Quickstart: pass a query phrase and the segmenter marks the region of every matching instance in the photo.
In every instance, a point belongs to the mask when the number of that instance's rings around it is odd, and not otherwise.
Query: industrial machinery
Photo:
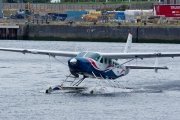
[[[25,19],[23,18],[29,19],[31,15],[33,12],[30,8],[30,3],[28,2],[25,8],[26,9],[19,9],[16,13],[16,15],[15,15],[17,19]]]

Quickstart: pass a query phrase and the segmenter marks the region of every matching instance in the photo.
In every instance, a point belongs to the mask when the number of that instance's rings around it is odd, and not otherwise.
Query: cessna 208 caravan
[[[158,69],[169,69],[165,66],[161,67],[159,67],[156,63],[155,66],[139,66],[126,64],[136,59],[152,58],[167,57],[178,57],[180,56],[180,52],[172,52],[152,53],[127,53],[130,48],[132,41],[132,36],[129,32],[124,52],[120,53],[120,52],[116,53],[112,53],[94,52],[88,52],[86,51],[82,52],[78,52],[58,51],[43,50],[27,49],[7,48],[0,48],[1,51],[5,51],[18,52],[25,54],[25,53],[38,54],[47,55],[52,57],[59,56],[67,57],[71,57],[68,61],[68,66],[70,71],[70,75],[64,80],[62,84],[57,86],[53,88],[47,89],[46,92],[47,93],[54,90],[60,90],[64,89],[64,90],[68,89],[80,91],[81,91],[87,88],[85,87],[80,87],[79,84],[86,78],[92,78],[99,79],[108,80],[108,82],[113,81],[118,78],[126,75],[129,73],[130,69],[153,69],[157,72]],[[67,80],[68,77],[73,77],[75,78],[69,86],[64,87],[63,85]],[[76,77],[78,79],[81,74],[83,76],[80,80],[76,81]]]

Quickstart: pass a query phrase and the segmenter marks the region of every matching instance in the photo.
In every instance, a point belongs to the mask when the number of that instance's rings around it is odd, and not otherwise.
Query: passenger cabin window
[[[107,58],[105,58],[104,61],[105,64],[107,64]]]
[[[115,63],[115,67],[119,68],[119,64],[117,63]]]
[[[114,67],[119,68],[119,63],[115,62],[117,61],[112,61],[111,63]]]
[[[84,57],[84,55],[88,52],[83,52],[79,53],[76,57]]]
[[[109,65],[113,65],[113,61],[111,59],[105,58],[101,58],[100,63],[108,64]]]
[[[109,60],[109,65],[111,65],[111,60]]]
[[[100,57],[101,57],[100,54],[97,53],[87,52],[88,53],[84,56],[86,57],[94,59],[95,61],[99,61]]]

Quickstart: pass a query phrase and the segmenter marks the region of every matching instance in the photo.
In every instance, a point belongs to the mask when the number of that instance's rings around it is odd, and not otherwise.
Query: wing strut
[[[83,78],[76,82],[73,86],[77,86],[87,77],[83,76]]]
[[[154,67],[159,67],[158,66],[158,58],[156,58],[155,61]],[[159,71],[157,70],[159,69],[155,68],[154,69],[156,73]]]
[[[133,59],[137,59],[138,58],[134,58],[132,59],[131,59],[125,62],[120,65],[119,66],[123,65],[129,62],[135,60]]]

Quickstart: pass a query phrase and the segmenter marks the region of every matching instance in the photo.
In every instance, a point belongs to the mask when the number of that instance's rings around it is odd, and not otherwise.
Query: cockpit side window
[[[96,59],[97,62],[99,60],[101,56],[99,55]]]
[[[100,62],[103,63],[103,58],[101,58]]]
[[[79,53],[76,57],[84,57],[84,55],[88,52],[83,52]]]

